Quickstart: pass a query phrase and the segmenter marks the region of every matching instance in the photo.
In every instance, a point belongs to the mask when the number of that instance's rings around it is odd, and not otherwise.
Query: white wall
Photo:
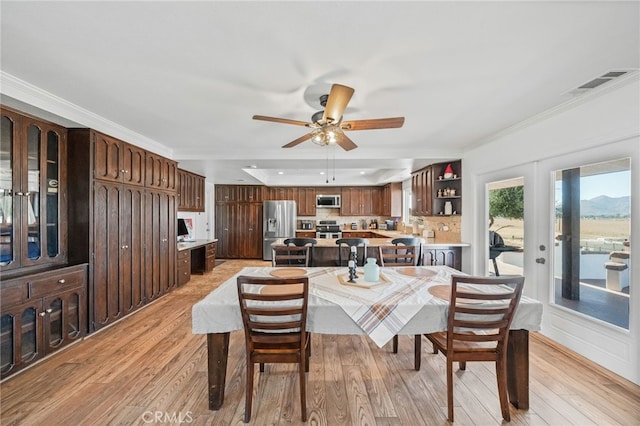
[[[464,179],[462,192],[466,195],[463,199],[462,240],[471,242],[472,246],[464,260],[463,269],[484,275],[487,255],[487,222],[486,183],[519,174],[525,177],[525,226],[535,228],[529,231],[525,248],[525,275],[530,288],[526,295],[536,297],[545,304],[542,333],[635,383],[640,383],[640,256],[633,256],[633,243],[640,240],[640,82],[637,76],[609,89],[604,89],[530,120],[527,124],[500,135],[488,143],[463,154]],[[541,168],[558,157],[567,156],[578,164],[585,164],[619,155],[631,157],[632,243],[630,309],[630,327],[628,331],[605,325],[595,320],[564,311],[549,303],[550,275],[543,272],[548,265],[539,266],[534,262],[537,256],[550,256],[538,249],[540,244],[552,247],[552,233],[544,219],[550,210],[552,193],[549,175]]]

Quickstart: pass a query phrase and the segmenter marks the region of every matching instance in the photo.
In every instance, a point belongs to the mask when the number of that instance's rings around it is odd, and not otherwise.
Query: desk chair
[[[337,266],[348,266],[348,262],[350,259],[350,251],[352,246],[356,246],[356,264],[359,266],[363,266],[366,260],[367,253],[367,249],[369,242],[369,240],[365,238],[342,238],[335,241],[338,247],[338,259]],[[343,261],[343,248],[345,246],[349,249],[348,254]],[[362,250],[362,257],[360,257],[358,253]]]
[[[292,245],[300,247],[309,246],[309,253],[308,266],[313,266],[313,249],[317,244],[317,240],[313,238],[288,238],[284,240],[284,245]]]
[[[453,387],[453,363],[458,362],[461,370],[465,370],[467,361],[495,361],[499,399],[504,420],[511,421],[507,391],[507,347],[510,325],[521,297],[525,277],[519,276],[505,278],[457,276],[453,275],[452,279],[447,331],[424,335],[433,343],[434,353],[442,352],[446,356],[447,366],[447,400],[449,421],[454,422]],[[465,284],[486,288],[488,292],[482,292],[469,288]]]
[[[254,371],[254,364],[258,362],[261,366],[260,371],[265,371],[262,367],[264,363],[299,363],[301,418],[302,422],[306,422],[306,386],[305,373],[308,369],[308,357],[307,348],[309,341],[309,335],[306,331],[307,306],[308,302],[308,277],[282,278],[239,276],[237,282],[239,302],[243,321],[246,346],[246,388],[244,422],[249,422],[251,417]]]

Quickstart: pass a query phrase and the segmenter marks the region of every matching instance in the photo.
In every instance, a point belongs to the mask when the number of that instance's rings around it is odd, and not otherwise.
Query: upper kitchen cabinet
[[[178,211],[203,212],[205,211],[205,177],[184,170],[178,169]]]
[[[341,201],[340,214],[344,216],[359,216],[376,215],[380,214],[381,208],[381,187],[343,187],[341,193],[342,194]]]
[[[312,187],[298,187],[297,210],[298,216],[316,216],[316,188]]]
[[[462,196],[461,190],[462,186],[461,173],[461,160],[451,162],[435,164],[431,166],[433,171],[433,215],[444,215],[448,216],[461,214]]]
[[[177,190],[178,174],[177,162],[147,151],[146,156],[146,170],[145,174],[146,186],[150,188],[173,191]]]
[[[0,164],[0,270],[6,275],[8,271],[32,269],[54,264],[64,264],[67,260],[67,205],[66,162],[67,132],[63,127],[25,115],[3,106],[1,118]]]
[[[382,189],[382,208],[381,215],[389,217],[402,217],[402,182],[393,182],[385,185]]]
[[[298,195],[298,187],[268,187],[264,189],[265,193],[264,200],[292,200],[297,201]]]
[[[265,188],[262,186],[246,185],[215,185],[215,202],[262,202],[264,198],[263,192]]]
[[[94,148],[94,155],[93,159],[94,165],[94,178],[100,180],[143,186],[145,185],[145,150],[112,137],[89,129],[84,129],[85,132],[90,133],[93,140]]]
[[[432,167],[429,166],[412,173],[412,209],[411,214],[414,216],[429,216],[433,214],[432,203]]]

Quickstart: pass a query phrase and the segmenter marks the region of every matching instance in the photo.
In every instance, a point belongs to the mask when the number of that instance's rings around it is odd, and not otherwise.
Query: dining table
[[[419,267],[383,267],[377,282],[365,282],[361,267],[351,276],[348,267],[246,267],[228,279],[192,307],[192,333],[207,335],[208,382],[209,410],[218,410],[223,406],[230,332],[244,329],[237,295],[237,277],[241,275],[269,277],[283,277],[306,276],[309,280],[309,295],[307,313],[307,331],[311,333],[330,334],[366,335],[374,341],[377,346],[382,347],[396,335],[406,335],[417,336],[446,330],[451,279],[452,275],[467,275],[448,266],[423,266]],[[507,362],[508,390],[510,402],[519,409],[529,409],[529,331],[540,331],[542,316],[542,303],[534,299],[522,296],[510,329],[508,344]]]

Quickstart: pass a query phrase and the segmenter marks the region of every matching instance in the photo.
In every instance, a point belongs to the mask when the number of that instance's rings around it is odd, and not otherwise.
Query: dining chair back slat
[[[417,266],[419,248],[417,246],[409,245],[380,245],[378,248],[380,261],[382,267],[405,266]]]
[[[305,267],[309,266],[309,246],[278,245],[274,245],[272,248],[272,266],[276,267],[281,266],[300,266]]]

